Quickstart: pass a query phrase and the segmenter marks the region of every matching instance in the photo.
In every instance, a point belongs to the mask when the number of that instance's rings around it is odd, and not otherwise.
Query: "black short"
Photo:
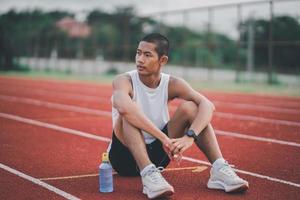
[[[111,148],[109,152],[109,159],[114,169],[119,175],[124,176],[138,176],[140,175],[140,171],[135,160],[132,155],[130,151],[126,146],[122,144],[118,138],[116,137],[114,132],[113,132]],[[151,143],[146,145],[147,150],[149,157],[153,164],[157,167],[161,166],[165,167],[169,164],[170,160],[167,154],[164,150],[161,142],[157,139],[155,141]],[[167,123],[162,131],[167,135],[168,135],[167,127]]]

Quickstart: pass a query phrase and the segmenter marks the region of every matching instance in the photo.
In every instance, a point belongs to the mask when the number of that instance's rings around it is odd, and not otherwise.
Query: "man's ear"
[[[161,65],[163,65],[167,64],[168,60],[168,56],[164,55],[162,57],[161,55],[160,61]]]

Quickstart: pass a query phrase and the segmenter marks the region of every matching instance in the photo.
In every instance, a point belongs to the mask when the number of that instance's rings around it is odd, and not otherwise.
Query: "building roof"
[[[56,26],[63,30],[67,32],[70,37],[79,38],[85,38],[89,36],[91,32],[91,30],[90,26],[85,23],[77,21],[74,19],[70,17],[64,17],[56,23]]]

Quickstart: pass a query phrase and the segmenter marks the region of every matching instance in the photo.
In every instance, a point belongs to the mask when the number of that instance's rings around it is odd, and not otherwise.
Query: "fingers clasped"
[[[181,154],[191,146],[192,146],[193,142],[194,142],[193,138],[185,137],[184,135],[184,137],[173,139],[171,139],[172,143],[174,146],[174,150],[172,152],[173,154],[177,154],[179,153]]]
[[[167,154],[169,155],[170,159],[174,160],[180,160],[184,151],[188,149],[192,145],[194,141],[193,138],[188,137],[184,136],[183,137],[174,139],[169,139],[164,142],[164,148]]]

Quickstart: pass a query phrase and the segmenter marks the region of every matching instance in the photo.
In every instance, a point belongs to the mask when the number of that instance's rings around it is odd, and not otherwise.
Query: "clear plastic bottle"
[[[110,163],[109,164],[108,153],[107,154],[106,152],[102,154],[102,162],[99,167],[99,191],[105,193],[112,192],[113,190],[113,182],[112,167]]]

